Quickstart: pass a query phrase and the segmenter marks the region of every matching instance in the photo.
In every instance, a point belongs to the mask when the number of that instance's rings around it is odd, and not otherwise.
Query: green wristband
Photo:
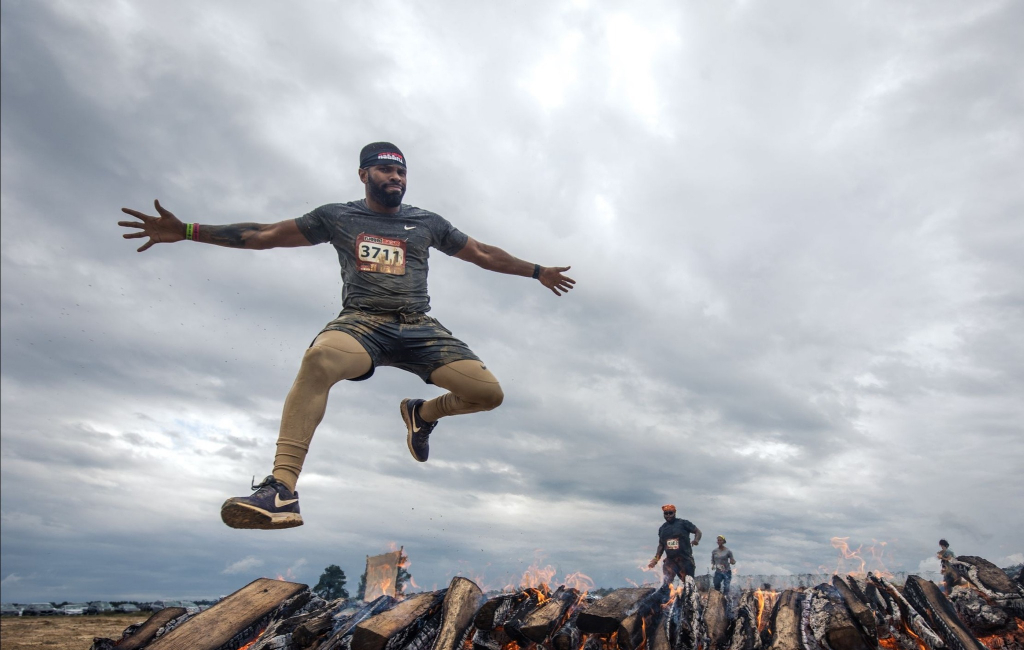
[[[188,240],[193,240],[193,223],[186,223],[186,229],[185,238]]]

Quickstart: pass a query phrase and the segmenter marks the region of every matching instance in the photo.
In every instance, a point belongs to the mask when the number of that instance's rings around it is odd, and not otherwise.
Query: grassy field
[[[89,650],[94,637],[120,638],[122,631],[130,624],[143,621],[149,616],[150,612],[139,612],[132,614],[117,614],[88,616],[0,617],[0,650]]]

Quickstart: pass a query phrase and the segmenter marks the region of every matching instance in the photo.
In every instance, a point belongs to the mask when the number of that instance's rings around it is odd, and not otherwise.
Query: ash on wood
[[[707,631],[710,641],[712,647],[719,645],[724,641],[729,623],[727,616],[725,596],[719,591],[715,590],[711,590],[708,594],[708,598],[706,608],[704,614],[704,619],[707,627]]]
[[[503,626],[517,606],[529,597],[526,593],[518,592],[516,593],[501,594],[487,601],[479,610],[474,619],[474,627],[480,630],[489,631],[497,627]]]
[[[781,594],[772,612],[769,627],[771,634],[771,642],[767,649],[771,650],[797,650],[801,649],[800,640],[801,614],[803,594],[793,590],[786,590]]]
[[[957,615],[952,605],[933,582],[924,580],[917,576],[912,575],[907,578],[904,588],[905,595],[912,605],[925,616],[933,630],[937,631],[951,650],[985,650],[985,648],[963,624]]]
[[[815,641],[823,647],[835,650],[867,650],[876,645],[867,640],[853,622],[838,590],[831,585],[824,583],[812,589],[809,595],[809,611],[808,624]]]
[[[458,650],[463,638],[483,600],[482,590],[473,581],[460,577],[454,577],[450,583],[443,602],[440,624],[436,639],[433,645],[433,650]]]
[[[577,625],[581,632],[589,634],[595,633],[608,634],[616,631],[625,619],[634,613],[641,604],[644,599],[654,593],[655,589],[651,588],[625,588],[616,590],[587,607],[577,618]]]
[[[431,592],[415,595],[399,603],[391,609],[378,614],[360,623],[356,626],[352,636],[351,650],[382,650],[389,645],[401,645],[402,640],[414,635],[429,616],[437,611],[445,594],[441,592]]]
[[[137,650],[146,646],[156,635],[159,629],[171,621],[187,613],[186,608],[176,607],[168,607],[154,613],[129,637],[121,641],[116,647],[120,650]]]
[[[1017,584],[998,567],[983,558],[972,556],[958,556],[957,560],[962,564],[956,566],[958,572],[999,606],[1011,612],[1019,618],[1024,619],[1024,587]]]
[[[148,650],[215,650],[224,646],[240,635],[245,635],[248,629],[253,637],[284,602],[309,588],[306,585],[262,578],[250,583],[153,642],[147,646]]]

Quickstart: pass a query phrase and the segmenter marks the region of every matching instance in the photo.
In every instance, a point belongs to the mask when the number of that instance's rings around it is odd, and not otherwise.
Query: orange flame
[[[565,576],[562,583],[565,587],[575,589],[582,594],[585,595],[596,586],[594,581],[588,576],[579,572],[575,572]]]
[[[266,631],[266,626],[260,630],[252,640],[239,648],[239,650],[249,650],[263,635]]]
[[[758,605],[757,618],[757,631],[762,632],[767,624],[767,617],[763,616],[766,610],[770,611],[778,597],[778,592],[771,590],[756,589],[754,593]]]
[[[862,576],[867,574],[868,559],[862,555],[862,551],[866,551],[870,555],[871,571],[877,575],[889,578],[894,575],[886,568],[884,559],[886,542],[873,540],[874,544],[865,548],[863,544],[859,545],[856,549],[851,549],[848,543],[849,537],[831,537],[831,545],[840,552],[836,567],[831,573],[838,574],[845,573],[849,575],[855,575]],[[847,570],[847,561],[854,568]],[[821,567],[823,571],[828,571],[828,567]]]

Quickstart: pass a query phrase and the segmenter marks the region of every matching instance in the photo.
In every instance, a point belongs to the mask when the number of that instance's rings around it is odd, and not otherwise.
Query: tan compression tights
[[[371,358],[355,338],[345,332],[327,331],[320,334],[304,355],[299,372],[285,401],[273,472],[274,477],[294,490],[314,432],[324,416],[329,390],[338,381],[359,377],[369,372],[372,366]],[[490,410],[502,404],[503,394],[497,379],[480,361],[459,360],[437,369],[429,376],[433,383],[450,391],[423,404],[419,414],[425,421],[435,421],[441,417]]]

